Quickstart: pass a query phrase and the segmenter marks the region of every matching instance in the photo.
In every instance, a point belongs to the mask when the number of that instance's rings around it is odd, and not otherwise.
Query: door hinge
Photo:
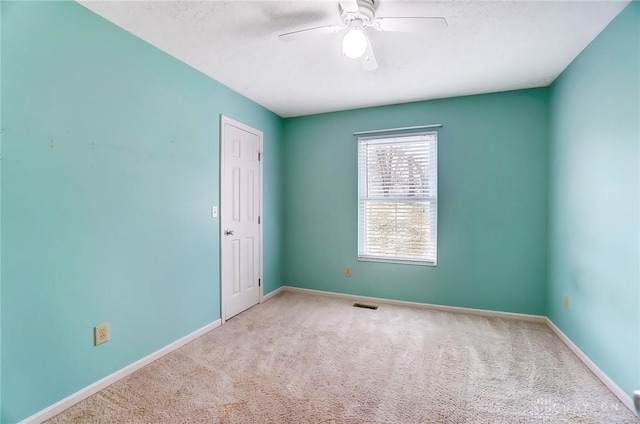
[[[261,154],[259,151],[258,156],[258,161],[261,161]]]
[[[259,279],[259,287],[261,287],[261,279]]]
[[[258,216],[258,224],[262,223],[261,222],[261,218],[262,217]]]

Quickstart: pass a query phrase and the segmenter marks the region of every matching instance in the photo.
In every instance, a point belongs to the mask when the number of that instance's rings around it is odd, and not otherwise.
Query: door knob
[[[232,230],[226,229],[228,230],[225,230],[224,234],[228,236],[230,235],[234,235],[234,231]]]

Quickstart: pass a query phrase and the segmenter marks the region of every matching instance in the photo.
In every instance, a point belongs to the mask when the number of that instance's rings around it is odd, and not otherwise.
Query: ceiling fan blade
[[[335,25],[327,25],[329,26],[324,26],[295,31],[279,35],[280,41],[286,42],[295,41],[319,35],[330,34],[335,33],[343,29],[343,27]]]
[[[359,8],[357,0],[339,0],[339,2],[341,9],[347,12],[356,12],[360,9]]]
[[[386,18],[379,18],[375,20],[374,27],[380,31],[401,32],[423,32],[444,29],[448,27],[448,23],[444,17],[388,17]]]
[[[365,71],[372,71],[378,68],[378,64],[375,56],[371,42],[368,36],[366,36],[367,40],[367,49],[364,54],[360,59],[360,63]]]

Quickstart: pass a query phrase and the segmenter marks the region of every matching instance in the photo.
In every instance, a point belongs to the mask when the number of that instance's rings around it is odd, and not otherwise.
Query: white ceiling
[[[450,25],[446,30],[430,34],[372,32],[370,36],[379,66],[375,71],[364,71],[358,62],[341,55],[341,34],[324,35],[313,39],[287,43],[279,41],[278,34],[312,27],[340,23],[338,0],[294,1],[83,1],[82,5],[283,117],[297,116],[363,107],[544,86],[548,86],[629,2],[625,1],[417,1],[377,0],[377,16],[444,16]]]

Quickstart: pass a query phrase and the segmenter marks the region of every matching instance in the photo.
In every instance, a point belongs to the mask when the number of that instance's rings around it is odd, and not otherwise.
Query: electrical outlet
[[[563,305],[562,303],[563,309],[569,309],[569,296],[565,294],[563,297]]]
[[[97,346],[106,342],[109,340],[109,325],[108,323],[104,323],[94,327],[94,346]]]
[[[348,266],[346,266],[344,271],[345,277],[351,277],[352,275],[352,268]]]

